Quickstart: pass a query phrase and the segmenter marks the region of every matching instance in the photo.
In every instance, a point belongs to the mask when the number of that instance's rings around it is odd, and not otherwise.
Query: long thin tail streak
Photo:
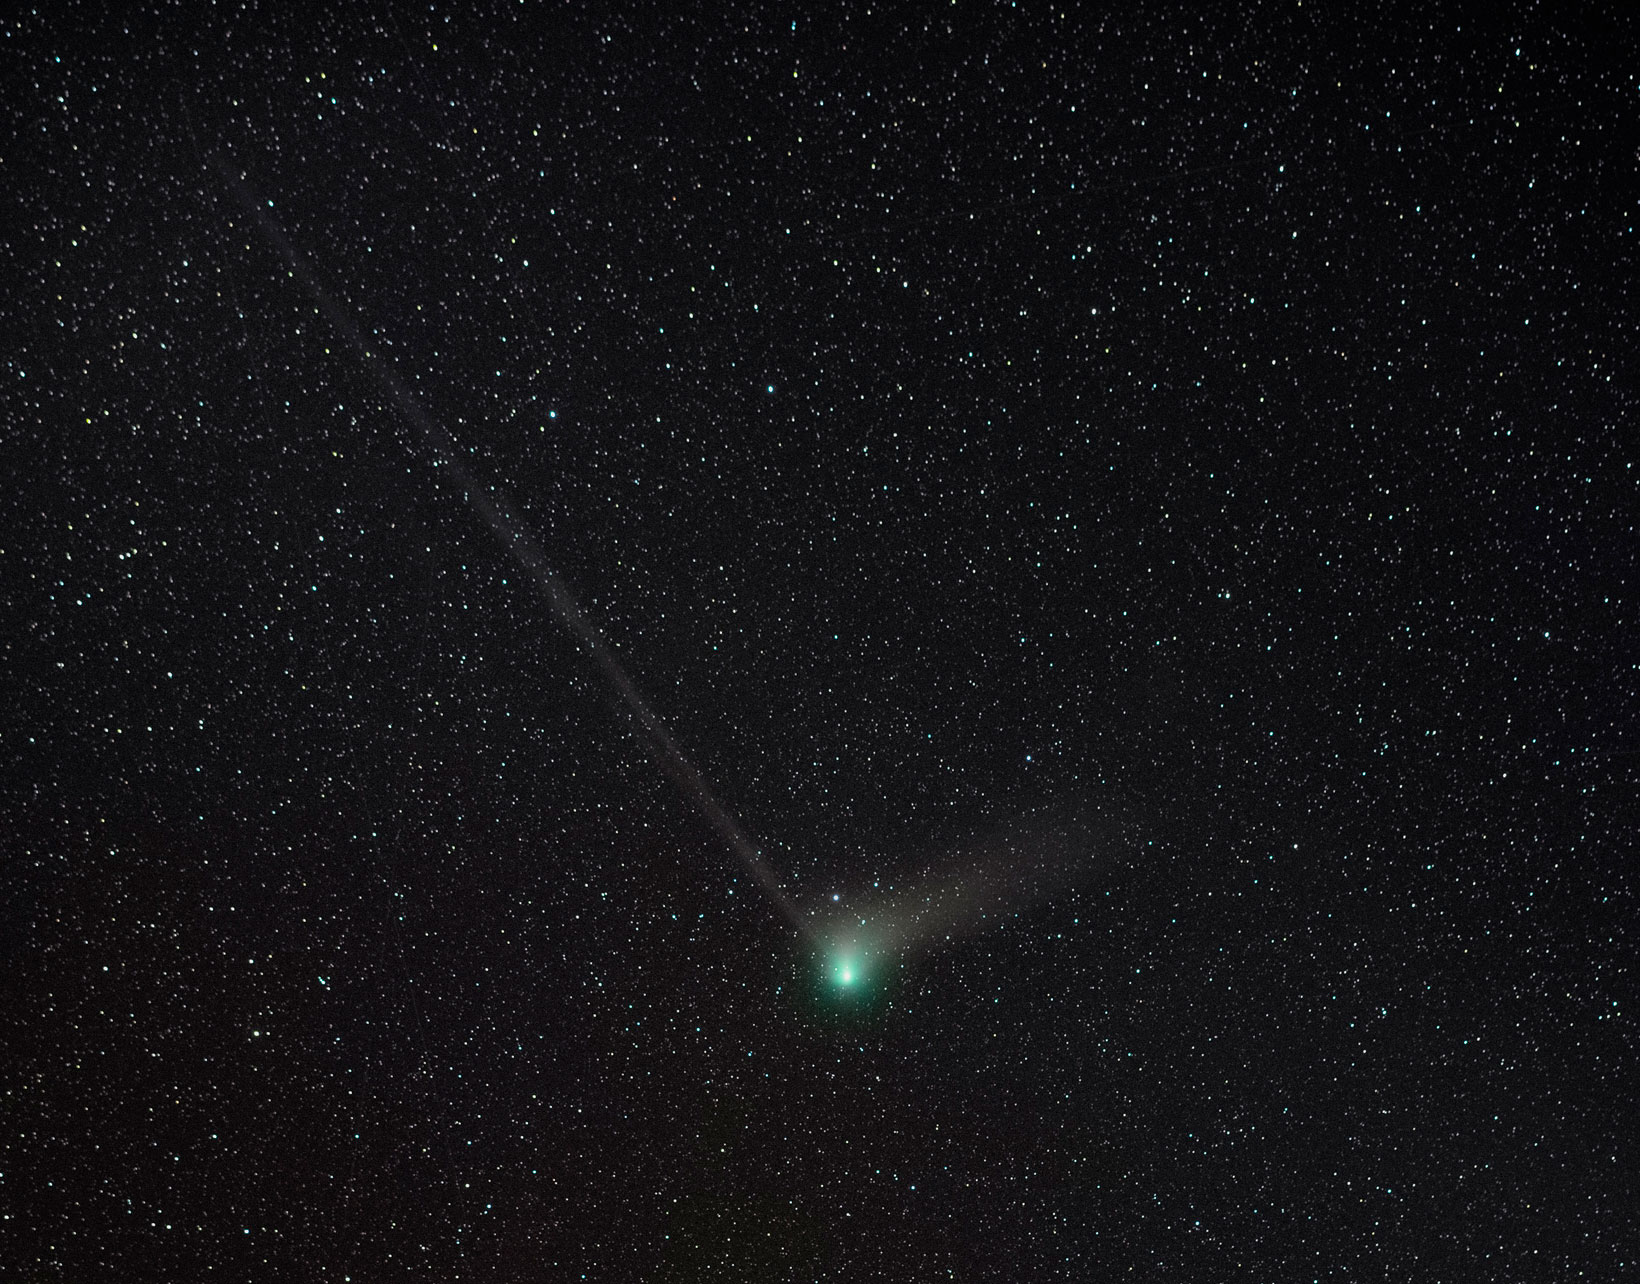
[[[330,325],[378,381],[398,411],[419,435],[434,468],[458,484],[467,500],[518,565],[541,588],[555,617],[580,643],[642,728],[663,770],[730,849],[788,923],[810,944],[817,943],[814,929],[798,909],[745,830],[721,802],[637,688],[607,640],[579,606],[560,576],[550,567],[544,551],[501,487],[480,483],[463,462],[458,442],[424,407],[373,346],[352,314],[326,288],[305,257],[298,252],[268,209],[219,156],[210,155],[210,163],[296,279],[304,286]]]

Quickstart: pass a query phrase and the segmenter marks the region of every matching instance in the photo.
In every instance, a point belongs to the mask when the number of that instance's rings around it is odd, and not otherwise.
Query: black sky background
[[[5,895],[0,1263],[16,1279],[1426,1279],[1620,1278],[1636,1262],[1633,796],[1636,780],[1635,23],[1608,7],[1153,6],[1103,19],[1028,4],[829,8],[470,5],[309,11],[61,6],[4,21],[0,567]],[[588,613],[802,907],[937,879],[956,853],[1073,801],[1108,818],[1082,875],[1020,904],[1003,925],[886,962],[865,994],[844,996],[657,766],[618,700],[211,167],[213,155],[242,178],[485,479],[505,488]]]

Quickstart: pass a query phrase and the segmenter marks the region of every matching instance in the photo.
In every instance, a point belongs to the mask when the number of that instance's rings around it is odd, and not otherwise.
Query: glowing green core
[[[834,976],[838,985],[845,988],[855,985],[860,977],[860,969],[856,960],[850,956],[843,956],[837,960],[834,972]]]

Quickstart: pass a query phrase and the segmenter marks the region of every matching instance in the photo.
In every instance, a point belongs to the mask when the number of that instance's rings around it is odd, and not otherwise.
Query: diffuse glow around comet
[[[953,854],[941,854],[937,870],[925,870],[903,887],[837,898],[839,904],[814,931],[827,945],[826,978],[839,989],[850,990],[869,985],[884,960],[986,931],[1003,923],[1095,869],[1109,869],[1133,844],[1124,840],[1124,826],[1115,813],[1087,796],[1027,813]]]

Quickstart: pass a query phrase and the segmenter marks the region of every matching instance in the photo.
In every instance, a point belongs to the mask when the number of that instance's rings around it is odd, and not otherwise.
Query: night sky
[[[1,22],[0,364],[0,1274],[15,1280],[1616,1280],[1640,1261],[1633,794],[1640,779],[1640,447],[1635,370],[1640,23],[1611,6],[1147,6],[1109,19],[969,0],[939,5],[518,6],[153,6],[54,3]]]

